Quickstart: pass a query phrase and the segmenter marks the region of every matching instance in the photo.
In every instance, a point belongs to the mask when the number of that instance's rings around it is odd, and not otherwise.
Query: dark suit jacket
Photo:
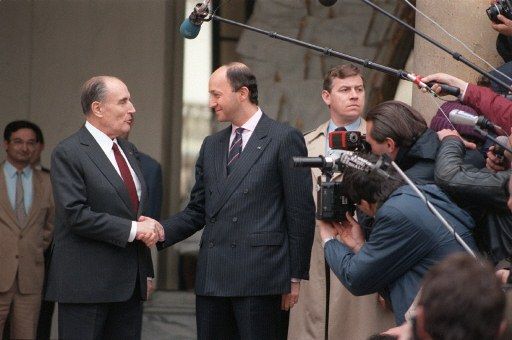
[[[192,190],[189,204],[184,210],[163,222],[167,238],[160,248],[169,246],[188,237],[204,227],[197,263],[196,294],[211,296],[242,296],[275,295],[289,292],[291,278],[307,279],[315,224],[310,169],[291,167],[291,157],[308,155],[302,134],[297,130],[277,122],[263,115],[228,177],[226,167],[231,126],[204,139],[196,166],[196,182]]]
[[[137,150],[132,144],[122,139],[117,140],[141,183],[142,193],[139,210],[137,214],[132,211],[129,196],[121,178],[91,134],[84,126],[79,131],[63,141],[53,150],[51,177],[54,193],[56,209],[55,235],[49,267],[46,299],[66,303],[97,303],[126,301],[132,296],[138,279],[141,299],[146,299],[146,278],[154,275],[149,249],[140,241],[127,242],[131,227],[131,221],[137,220],[147,201],[146,195],[147,191],[143,176],[136,158]]]
[[[148,196],[148,201],[142,214],[157,220],[159,220],[161,216],[161,211],[163,191],[162,176],[162,172],[161,165],[155,160],[145,153],[138,152],[137,158],[140,163],[142,173],[147,186]]]

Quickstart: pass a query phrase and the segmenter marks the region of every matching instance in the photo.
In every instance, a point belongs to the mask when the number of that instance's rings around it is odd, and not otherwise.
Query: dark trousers
[[[142,317],[142,302],[139,295],[134,293],[130,300],[123,302],[88,304],[59,303],[58,309],[59,333],[59,338],[64,339],[90,340],[97,339],[141,339]],[[139,293],[139,288],[134,290]]]
[[[43,300],[41,304],[41,307],[39,316],[39,320],[37,330],[37,335],[36,340],[50,340],[52,321],[52,317],[53,315],[55,302],[51,301],[47,301]]]
[[[265,339],[270,340],[286,339],[286,336],[283,337],[283,327],[280,295],[275,295],[271,296],[237,297],[222,297],[196,296],[196,316],[198,340],[208,340],[219,339],[228,340],[232,339],[255,340]]]

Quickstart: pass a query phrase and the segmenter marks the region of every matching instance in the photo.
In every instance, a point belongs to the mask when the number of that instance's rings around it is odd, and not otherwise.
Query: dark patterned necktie
[[[242,150],[242,134],[244,130],[244,128],[237,128],[235,131],[235,136],[229,150],[228,155],[227,170],[227,174],[229,175],[236,162],[236,160],[240,157]]]
[[[129,194],[132,205],[134,212],[137,212],[139,207],[139,201],[134,180],[129,169],[128,165],[126,161],[122,155],[117,144],[114,142],[112,147],[116,161],[118,165],[124,184]]]

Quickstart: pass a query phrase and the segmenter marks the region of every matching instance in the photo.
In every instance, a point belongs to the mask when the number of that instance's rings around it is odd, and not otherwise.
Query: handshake
[[[151,218],[144,216],[140,216],[137,224],[136,239],[141,241],[145,243],[147,247],[151,247],[155,245],[159,241],[165,241],[165,233],[163,228],[161,224],[157,221]]]

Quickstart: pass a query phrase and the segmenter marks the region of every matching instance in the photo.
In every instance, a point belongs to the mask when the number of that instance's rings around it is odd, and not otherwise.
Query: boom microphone
[[[200,31],[202,23],[203,23],[205,18],[209,13],[208,9],[208,5],[211,0],[204,0],[203,3],[199,3],[195,5],[194,9],[190,16],[184,20],[180,27],[180,33],[184,38],[189,39],[193,39],[197,37]]]
[[[465,125],[474,127],[477,126],[484,129],[494,129],[496,126],[490,121],[486,118],[482,116],[475,116],[471,114],[458,109],[453,109],[449,114],[449,119],[452,123],[457,124]]]
[[[337,1],[338,0],[319,0],[320,4],[326,7],[329,7],[334,5]]]

